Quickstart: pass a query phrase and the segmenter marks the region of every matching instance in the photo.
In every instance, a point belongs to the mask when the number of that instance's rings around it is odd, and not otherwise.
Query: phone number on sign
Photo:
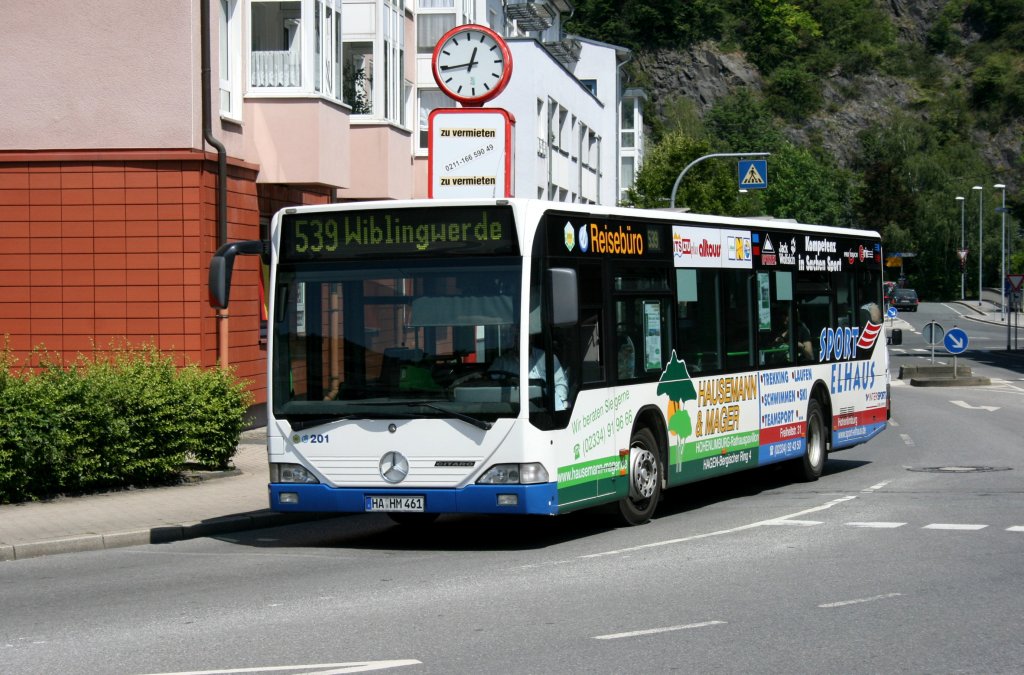
[[[450,171],[474,160],[494,150],[493,144],[489,144],[487,145],[467,154],[444,166],[444,171]]]

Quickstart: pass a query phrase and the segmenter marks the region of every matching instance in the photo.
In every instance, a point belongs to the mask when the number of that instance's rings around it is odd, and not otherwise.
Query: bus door
[[[620,449],[629,449],[635,426],[650,426],[650,421],[634,424],[636,415],[647,406],[658,406],[657,386],[671,353],[672,300],[670,280],[671,267],[650,264],[644,265],[616,263],[611,266],[611,303],[608,333],[613,339],[613,352],[611,363],[614,384],[611,397],[615,438],[615,446]],[[660,429],[650,429],[657,439]]]

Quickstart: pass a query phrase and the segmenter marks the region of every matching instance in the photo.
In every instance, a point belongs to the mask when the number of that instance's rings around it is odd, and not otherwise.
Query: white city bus
[[[882,319],[882,251],[878,233],[796,223],[513,199],[368,202],[287,208],[273,218],[269,242],[239,242],[223,246],[211,262],[211,303],[226,307],[234,254],[260,252],[269,266],[268,395],[267,421],[271,508],[286,512],[386,512],[399,522],[426,521],[441,513],[558,514],[612,502],[631,525],[649,520],[664,489],[722,474],[787,461],[800,481],[818,479],[829,453],[867,441],[885,429],[889,415],[889,365]]]

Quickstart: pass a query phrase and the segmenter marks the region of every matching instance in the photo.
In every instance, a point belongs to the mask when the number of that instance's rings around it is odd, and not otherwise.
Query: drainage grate
[[[939,467],[908,467],[907,470],[914,472],[922,472],[943,473],[956,474],[986,472],[1001,471],[1006,471],[1011,470],[1011,467],[977,466],[941,466]]]

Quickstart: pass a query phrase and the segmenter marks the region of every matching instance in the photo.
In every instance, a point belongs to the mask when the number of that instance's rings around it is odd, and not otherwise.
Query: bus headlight
[[[476,483],[480,484],[532,484],[548,482],[548,474],[541,463],[527,463],[525,464],[500,464],[490,467]]]
[[[270,483],[299,483],[314,484],[319,483],[319,479],[304,467],[298,464],[280,463],[270,463]]]

